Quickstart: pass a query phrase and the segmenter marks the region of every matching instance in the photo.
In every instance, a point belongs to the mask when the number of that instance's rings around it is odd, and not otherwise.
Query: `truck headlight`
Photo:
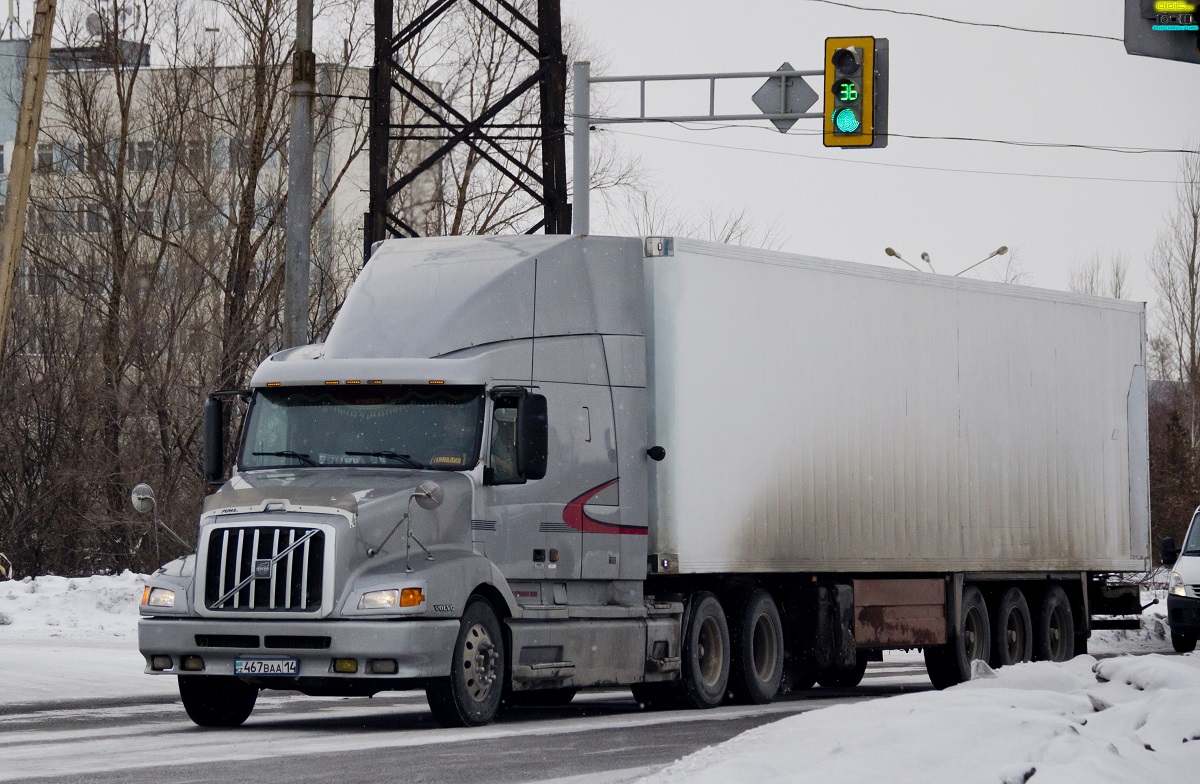
[[[1167,589],[1169,594],[1183,597],[1186,596],[1186,589],[1181,576],[1178,572],[1172,572]]]
[[[386,609],[400,607],[417,607],[425,601],[422,588],[403,588],[372,591],[363,594],[360,598],[357,609]]]
[[[175,608],[175,592],[170,589],[146,586],[144,590],[141,604],[143,606],[169,608]]]

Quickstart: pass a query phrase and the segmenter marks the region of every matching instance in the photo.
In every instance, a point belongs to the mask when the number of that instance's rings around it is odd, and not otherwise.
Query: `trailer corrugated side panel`
[[[1149,554],[1144,305],[1133,303],[680,240],[672,257],[645,260],[651,443],[666,446],[667,459],[651,468],[651,552],[676,554],[681,572],[811,571],[1138,570]]]

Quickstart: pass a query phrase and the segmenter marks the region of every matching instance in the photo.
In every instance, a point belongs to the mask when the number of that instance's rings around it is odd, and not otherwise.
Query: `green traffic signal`
[[[835,109],[831,119],[839,133],[853,133],[858,131],[861,126],[861,120],[854,109],[848,108]]]

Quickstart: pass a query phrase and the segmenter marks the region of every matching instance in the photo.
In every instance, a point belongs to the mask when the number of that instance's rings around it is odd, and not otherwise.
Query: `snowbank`
[[[657,784],[728,784],[732,782],[919,782],[923,784],[1018,783],[1028,781],[1069,784],[1190,780],[1200,766],[1200,657],[1151,655],[1100,660],[1084,655],[1064,664],[1033,663],[980,674],[985,676],[944,692],[930,692],[829,708],[794,716],[746,733],[722,745],[702,750],[641,781]]]
[[[175,678],[144,675],[144,660],[137,649],[138,608],[145,577],[128,571],[120,575],[83,578],[42,577],[0,582],[0,705],[0,709],[31,703],[82,701],[137,696],[172,696],[177,694]]]

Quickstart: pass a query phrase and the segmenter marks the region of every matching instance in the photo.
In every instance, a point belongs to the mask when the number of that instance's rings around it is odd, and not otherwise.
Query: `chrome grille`
[[[318,528],[299,526],[256,525],[221,528],[211,531],[206,552],[204,602],[208,610],[240,612],[312,612],[321,609],[325,551],[325,532]]]

